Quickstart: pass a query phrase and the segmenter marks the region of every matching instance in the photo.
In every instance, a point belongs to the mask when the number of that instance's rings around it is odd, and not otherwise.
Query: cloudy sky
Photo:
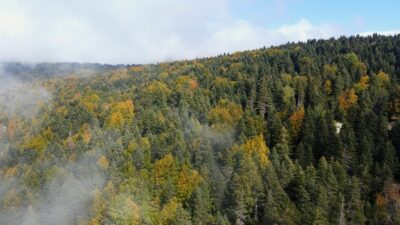
[[[397,11],[400,7],[400,1],[394,0],[334,0],[178,0],[0,0],[0,61],[47,62],[57,62],[61,61],[76,62],[123,63],[149,63],[216,55],[222,53],[280,44],[290,41],[305,41],[311,38],[328,38],[334,36],[358,34],[366,35],[375,32],[386,34],[400,33],[400,15]]]

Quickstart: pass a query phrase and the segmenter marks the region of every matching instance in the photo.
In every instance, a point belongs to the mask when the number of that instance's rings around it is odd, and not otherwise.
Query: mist
[[[63,225],[76,224],[81,220],[85,220],[88,215],[90,202],[92,198],[92,193],[95,189],[103,186],[105,179],[98,166],[97,161],[99,157],[99,151],[90,151],[78,157],[77,161],[65,163],[60,163],[54,160],[43,162],[43,168],[32,168],[35,172],[44,173],[54,169],[54,174],[36,189],[26,187],[26,175],[7,177],[5,171],[0,178],[0,204],[4,204],[8,200],[6,196],[16,192],[18,202],[17,207],[5,208],[1,208],[0,219],[0,225],[51,225],[58,224]],[[0,65],[0,162],[8,168],[15,163],[14,160],[18,161],[16,171],[25,170],[24,162],[19,162],[22,159],[15,159],[10,155],[15,154],[15,144],[8,138],[6,133],[8,123],[12,120],[16,118],[20,120],[30,121],[36,118],[39,123],[34,126],[40,126],[41,109],[51,104],[52,94],[42,86],[40,80],[36,79],[30,80],[21,79],[15,74],[3,71],[1,63]],[[34,127],[30,127],[29,130],[34,130]],[[47,167],[53,165],[50,169]]]
[[[3,67],[0,63],[0,115],[4,115],[10,118],[15,116],[22,117],[26,119],[32,119],[37,115],[40,108],[42,106],[50,101],[51,97],[50,93],[43,87],[39,85],[34,82],[24,81],[20,79],[13,76],[13,74],[4,74]]]
[[[65,165],[60,165],[58,170],[51,182],[46,185],[42,190],[37,191],[33,190],[29,190],[33,196],[41,196],[31,205],[23,205],[17,208],[11,209],[0,215],[0,225],[51,225],[58,224],[63,225],[76,224],[80,221],[87,219],[90,207],[90,203],[93,195],[93,191],[103,186],[105,182],[104,176],[96,164],[99,156],[95,151],[84,155],[81,159],[76,162]],[[19,182],[23,181],[22,180],[1,181],[0,190],[0,199],[3,199],[6,190],[13,188],[19,191],[27,191],[25,190],[18,190]]]

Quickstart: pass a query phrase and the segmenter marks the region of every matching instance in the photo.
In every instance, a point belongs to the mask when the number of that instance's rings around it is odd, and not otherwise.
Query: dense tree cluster
[[[62,185],[72,177],[79,183],[87,184],[80,178],[100,177],[101,182],[83,187],[89,188],[87,199],[66,218],[67,224],[157,224],[219,224],[223,225],[264,224],[400,224],[400,36],[388,37],[375,35],[370,37],[356,37],[311,41],[224,55],[217,57],[114,69],[85,76],[75,74],[38,80],[52,95],[51,102],[40,106],[40,114],[30,119],[4,114],[0,116],[0,215],[20,215],[40,211],[40,204],[49,197],[48,190],[56,184]],[[0,224],[10,224],[14,216],[0,217]]]

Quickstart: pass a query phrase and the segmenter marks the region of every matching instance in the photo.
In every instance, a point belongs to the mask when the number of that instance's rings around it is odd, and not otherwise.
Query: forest
[[[400,35],[390,36],[373,35],[368,37],[354,36],[295,43],[204,58],[145,65],[57,64],[41,64],[34,67],[16,63],[3,64],[0,78],[0,225],[101,225],[251,225],[298,224],[311,225],[400,224]]]

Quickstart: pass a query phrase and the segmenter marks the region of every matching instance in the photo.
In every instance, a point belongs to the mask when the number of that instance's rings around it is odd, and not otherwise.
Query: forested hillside
[[[217,57],[150,65],[121,67],[76,74],[40,76],[30,81],[23,81],[9,75],[2,80],[0,94],[0,224],[43,225],[66,224],[175,225],[310,224],[400,224],[400,36],[375,36],[369,37],[355,37],[294,43],[281,46],[223,55]]]

